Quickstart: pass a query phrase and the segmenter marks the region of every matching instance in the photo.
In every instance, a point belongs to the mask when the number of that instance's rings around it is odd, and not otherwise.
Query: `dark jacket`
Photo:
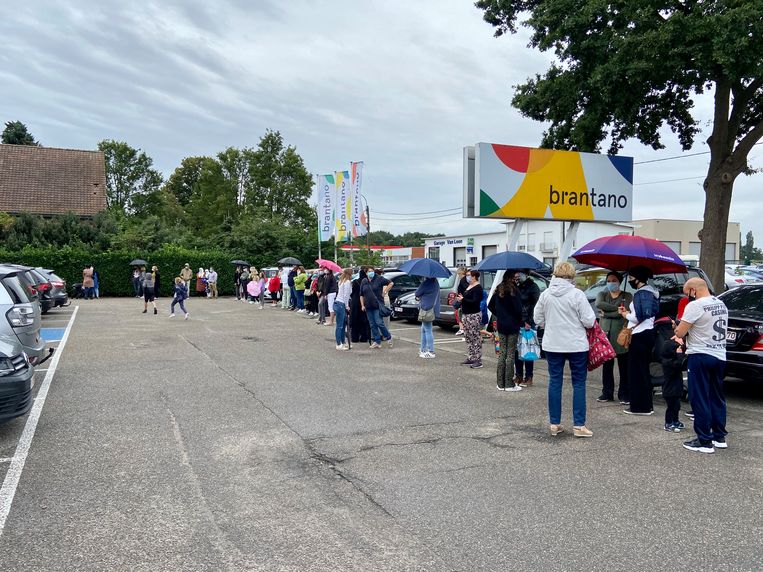
[[[483,290],[482,285],[478,284],[470,289],[465,290],[463,294],[463,299],[461,305],[463,315],[470,314],[480,313],[481,311],[480,305],[483,299]]]
[[[467,288],[468,286],[468,281],[467,283],[466,278],[465,276],[460,279],[460,280],[457,286],[457,294],[463,294]]]
[[[521,300],[522,308],[522,319],[523,323],[528,323],[534,326],[533,315],[535,306],[539,300],[540,294],[540,289],[533,279],[532,280],[529,276],[525,281],[519,284],[518,288]]]
[[[663,374],[663,397],[681,397],[683,393],[683,368],[686,357],[685,353],[678,353],[679,344],[671,339],[674,334],[671,321],[667,320],[661,320],[655,323],[655,334],[654,358],[662,364]]]
[[[174,284],[174,298],[179,301],[184,300],[188,298],[188,291],[186,286],[184,282],[179,283],[181,284]]]
[[[519,293],[513,295],[506,291],[502,298],[496,290],[488,304],[488,308],[496,319],[498,332],[505,335],[509,335],[518,334],[520,327],[524,326],[522,301]]]
[[[338,287],[336,279],[333,273],[329,272],[328,274],[324,275],[324,279],[322,285],[322,290],[321,288],[322,295],[327,295],[330,293],[338,293]]]
[[[370,281],[366,278],[361,281],[360,288],[360,294],[363,299],[363,303],[366,310],[375,310],[379,308],[379,301]]]
[[[295,278],[297,274],[296,270],[292,269],[289,273],[288,275],[287,284],[290,288],[294,288],[295,286],[294,278]]]

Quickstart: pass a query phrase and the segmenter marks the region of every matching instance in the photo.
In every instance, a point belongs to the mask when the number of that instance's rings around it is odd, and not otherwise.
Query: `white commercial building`
[[[425,256],[442,262],[449,266],[473,266],[487,256],[507,249],[512,223],[508,223],[507,228],[488,233],[468,234],[426,239],[425,244]],[[517,243],[517,250],[525,251],[551,266],[558,260],[560,250],[570,226],[569,222],[538,220],[525,221]],[[582,222],[572,246],[572,251],[596,238],[621,234],[634,235],[634,225],[626,223]]]

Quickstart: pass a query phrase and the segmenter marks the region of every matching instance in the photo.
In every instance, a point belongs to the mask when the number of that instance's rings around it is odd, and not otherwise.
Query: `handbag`
[[[626,349],[628,349],[630,345],[633,333],[632,329],[625,326],[620,330],[617,336],[616,340],[619,345]]]
[[[382,318],[391,316],[392,312],[392,309],[385,305],[383,300],[380,299],[373,290],[373,287],[371,289],[377,301],[379,308],[379,313]],[[371,285],[370,280],[366,279],[370,286]]]
[[[517,349],[519,359],[523,361],[535,361],[540,358],[541,350],[536,331],[532,329],[521,329]]]
[[[588,364],[587,367],[588,371],[592,371],[616,356],[616,353],[609,340],[606,334],[601,328],[598,322],[594,322],[593,327],[586,330],[589,346]]]
[[[429,309],[427,310],[420,308],[418,315],[418,321],[423,322],[434,322],[435,318],[434,308]]]

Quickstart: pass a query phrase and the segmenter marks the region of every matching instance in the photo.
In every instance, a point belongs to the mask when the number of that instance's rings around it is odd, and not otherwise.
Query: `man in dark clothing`
[[[296,267],[293,267],[288,274],[287,284],[290,290],[290,306],[289,310],[292,311],[296,310],[296,291],[294,279],[296,277],[297,273]]]
[[[325,323],[326,311],[326,296],[323,292],[323,287],[326,277],[321,268],[318,271],[318,276],[316,286],[316,292],[318,299],[318,318],[316,321],[317,324],[321,324]]]
[[[379,309],[380,301],[384,299],[378,296],[371,281],[375,276],[374,269],[370,267],[365,269],[367,277],[360,286],[361,304],[362,311],[366,313],[371,330],[373,341],[370,347],[373,349],[380,349],[382,341],[387,341],[390,347],[392,346],[392,337],[387,328],[384,324]]]

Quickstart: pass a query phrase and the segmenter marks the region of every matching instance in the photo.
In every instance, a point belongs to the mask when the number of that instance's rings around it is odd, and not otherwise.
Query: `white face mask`
[[[471,275],[467,275],[466,278],[467,283],[470,284],[473,282],[473,277]]]

